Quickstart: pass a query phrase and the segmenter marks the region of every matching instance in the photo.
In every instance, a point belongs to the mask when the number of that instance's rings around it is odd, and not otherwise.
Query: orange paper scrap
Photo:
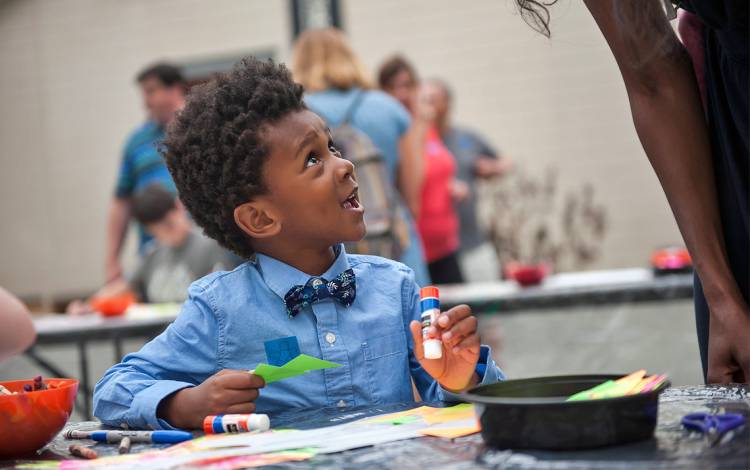
[[[430,428],[419,431],[422,435],[429,436],[447,438],[456,438],[466,436],[480,432],[481,428],[478,422],[475,425],[471,426],[454,427],[444,428]]]

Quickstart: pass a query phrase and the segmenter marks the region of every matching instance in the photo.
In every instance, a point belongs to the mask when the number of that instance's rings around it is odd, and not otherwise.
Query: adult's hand
[[[711,314],[709,330],[707,383],[747,383],[750,378],[750,312],[742,300],[736,300],[732,299],[715,306],[711,305]]]

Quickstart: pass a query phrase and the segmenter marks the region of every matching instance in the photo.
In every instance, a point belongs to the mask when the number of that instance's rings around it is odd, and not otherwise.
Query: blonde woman
[[[414,217],[419,211],[422,177],[421,156],[416,138],[417,134],[408,111],[398,102],[387,94],[374,89],[366,69],[350,47],[346,38],[340,30],[330,29],[310,30],[301,34],[294,46],[293,63],[293,72],[295,80],[303,85],[306,91],[305,102],[310,109],[318,114],[333,128],[339,126],[349,112],[349,123],[355,128],[367,135],[384,157],[391,179],[401,196],[400,210],[409,227],[409,241],[400,260],[415,271],[416,279],[421,286],[430,283],[421,242],[415,228]]]

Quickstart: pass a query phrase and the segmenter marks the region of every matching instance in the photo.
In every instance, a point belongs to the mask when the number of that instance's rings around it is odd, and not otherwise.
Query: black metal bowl
[[[657,421],[659,394],[671,385],[667,382],[649,392],[615,398],[568,402],[564,401],[571,395],[593,387],[608,380],[616,380],[626,374],[614,375],[579,375],[533,378],[506,381],[474,388],[461,395],[464,400],[475,404],[482,429],[482,437],[488,445],[499,448],[519,449],[524,448],[562,450],[589,448],[627,443],[652,438]]]

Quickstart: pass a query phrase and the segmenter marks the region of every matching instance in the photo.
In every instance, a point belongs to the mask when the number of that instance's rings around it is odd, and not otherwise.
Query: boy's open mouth
[[[358,198],[358,189],[356,186],[353,191],[345,201],[341,203],[342,208],[349,210],[353,209],[354,210],[361,210],[362,208]]]

